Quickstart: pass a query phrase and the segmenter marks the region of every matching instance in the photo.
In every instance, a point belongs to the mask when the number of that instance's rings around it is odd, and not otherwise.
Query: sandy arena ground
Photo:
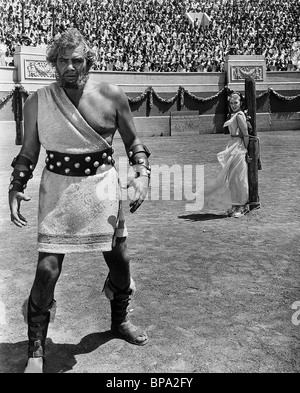
[[[147,200],[135,214],[130,214],[127,200],[125,210],[129,236],[129,248],[132,259],[132,273],[138,288],[132,307],[131,320],[145,328],[149,336],[149,344],[143,347],[134,346],[110,335],[110,304],[101,291],[108,271],[103,256],[92,253],[66,256],[61,277],[56,288],[57,311],[55,323],[49,326],[45,373],[169,373],[265,373],[298,373],[300,369],[300,334],[299,205],[300,131],[290,132],[261,132],[260,139],[263,171],[259,171],[259,191],[261,208],[239,219],[187,210],[187,199],[177,200],[173,197],[168,200]],[[1,188],[0,213],[1,227],[0,292],[0,373],[22,373],[26,362],[27,332],[20,310],[23,301],[28,295],[34,277],[36,262],[36,224],[38,185],[44,162],[43,154],[27,190],[32,200],[22,205],[22,211],[30,224],[21,230],[11,223],[7,200],[7,190],[11,171],[10,162],[19,151],[20,146],[0,147]],[[185,137],[156,137],[143,139],[152,152],[151,165],[179,165],[182,170],[184,165],[205,165],[205,173],[213,176],[220,170],[215,155],[226,146],[228,135],[200,135]],[[116,156],[125,157],[121,139],[115,139]]]

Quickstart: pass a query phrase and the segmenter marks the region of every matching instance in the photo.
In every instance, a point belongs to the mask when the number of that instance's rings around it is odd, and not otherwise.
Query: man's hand
[[[25,217],[20,213],[20,209],[21,201],[28,201],[31,199],[30,197],[25,195],[24,193],[15,191],[11,191],[10,193],[9,191],[9,203],[11,214],[11,220],[16,226],[21,227],[25,226],[27,225],[27,221]]]
[[[127,188],[133,187],[134,191],[134,195],[131,202],[130,203],[130,212],[133,213],[138,209],[145,199],[147,195],[148,191],[149,183],[149,177],[146,175],[140,175],[138,171],[137,173],[134,169],[134,176],[131,176],[128,183]]]

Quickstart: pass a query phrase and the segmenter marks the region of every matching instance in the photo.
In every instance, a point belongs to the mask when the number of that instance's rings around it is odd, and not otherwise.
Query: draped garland
[[[22,128],[21,124],[23,117],[22,95],[26,95],[26,99],[28,97],[29,93],[22,85],[17,84],[12,90],[12,91],[5,95],[0,101],[0,110],[12,97],[13,99],[13,111],[16,124],[16,144],[19,145],[22,143]]]
[[[269,123],[270,127],[272,122],[271,120],[271,116],[272,112],[271,107],[271,101],[270,99],[271,95],[272,95],[278,99],[283,101],[290,102],[300,98],[300,94],[293,96],[284,96],[280,94],[273,89],[269,87],[266,91],[256,96],[256,99],[259,99],[263,97],[267,96],[268,100],[268,105]]]
[[[9,100],[9,99],[16,95],[23,94],[27,97],[29,94],[30,93],[26,90],[24,88],[22,85],[16,85],[12,90],[12,91],[8,93],[3,97],[1,98],[0,103],[0,110]]]
[[[210,97],[203,98],[195,95],[189,92],[188,90],[181,86],[179,86],[178,90],[173,97],[169,98],[170,99],[165,99],[158,95],[152,87],[148,87],[141,95],[134,98],[127,97],[130,104],[143,102],[147,97],[148,99],[147,105],[151,109],[153,105],[153,96],[157,99],[159,103],[166,104],[174,104],[177,100],[181,109],[184,105],[184,101],[185,95],[197,102],[203,103],[205,102],[212,101],[219,97],[224,91],[228,91],[233,92],[227,86],[221,90],[216,94]]]
[[[191,99],[197,102],[202,103],[212,101],[218,98],[222,94],[226,91],[228,95],[234,91],[226,86],[214,95],[209,97],[202,98],[195,95],[183,87],[179,86],[178,90],[172,98],[166,99],[162,98],[151,86],[146,88],[146,90],[138,96],[134,98],[127,97],[130,104],[131,103],[142,103],[147,97],[149,109],[153,107],[153,97],[157,98],[157,101],[163,104],[174,104],[178,99],[181,109],[184,105],[184,101],[185,95]],[[270,97],[272,95],[278,99],[284,101],[293,101],[300,98],[300,94],[293,96],[285,96],[280,94],[270,87],[265,91],[255,97],[258,99],[266,96]],[[11,91],[1,98],[0,103],[0,109],[16,94],[23,94],[27,97],[30,93],[21,85],[16,85]]]
[[[229,95],[234,91],[227,86],[226,86],[213,96],[203,98],[195,95],[180,85],[177,92],[172,98],[165,99],[160,96],[154,91],[153,87],[149,87],[140,95],[134,98],[127,97],[130,104],[136,103],[140,103],[147,99],[147,106],[151,109],[153,105],[153,96],[157,99],[159,103],[166,104],[172,104],[178,101],[181,109],[184,105],[184,101],[185,95],[196,102],[201,103],[212,101],[216,99],[225,92]],[[293,101],[300,98],[300,94],[293,96],[284,96],[280,94],[271,88],[269,88],[265,91],[255,97],[258,99],[266,96],[271,97],[269,96],[273,95],[278,99],[284,101]]]
[[[161,104],[173,104],[177,102],[181,110],[185,103],[185,96],[190,99],[199,103],[203,103],[215,100],[222,94],[226,92],[228,96],[234,91],[227,86],[226,86],[214,95],[205,98],[197,96],[190,92],[182,86],[179,86],[178,90],[172,98],[165,99],[160,96],[153,88],[152,86],[148,86],[145,91],[138,96],[134,98],[127,97],[129,104],[134,104],[141,103],[147,100],[147,105],[150,110],[153,106],[153,97]],[[0,110],[13,96],[13,106],[17,128],[17,141],[21,139],[21,132],[22,108],[22,95],[26,99],[30,93],[21,85],[17,84],[11,91],[1,98],[0,103]],[[267,96],[269,100],[269,109],[270,123],[271,121],[271,108],[270,99],[271,95],[282,101],[290,102],[300,98],[300,94],[292,96],[284,96],[280,94],[270,87],[265,91],[256,96],[257,99]]]

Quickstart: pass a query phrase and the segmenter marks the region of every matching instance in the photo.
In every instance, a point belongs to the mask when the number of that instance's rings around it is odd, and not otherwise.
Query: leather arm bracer
[[[134,167],[137,176],[135,177],[143,176],[147,176],[150,180],[151,171],[151,167],[149,163],[148,159],[151,154],[149,150],[145,145],[141,144],[137,144],[130,148],[128,152],[129,164]]]
[[[27,183],[33,176],[33,171],[35,168],[35,166],[32,161],[25,156],[21,155],[18,155],[18,156],[14,158],[11,164],[11,165],[14,169],[11,175],[9,188],[9,192],[14,191],[23,192],[26,187],[27,187]],[[16,165],[21,165],[26,168],[21,170],[15,168]]]

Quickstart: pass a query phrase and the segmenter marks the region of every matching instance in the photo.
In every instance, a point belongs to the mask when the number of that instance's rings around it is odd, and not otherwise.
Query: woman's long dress
[[[232,116],[229,120],[224,123],[224,127],[227,126],[230,134],[230,140],[226,147],[226,149],[217,154],[217,158],[222,168],[217,177],[213,180],[209,180],[205,183],[204,190],[204,206],[202,210],[211,211],[209,210],[225,212],[234,205],[245,206],[248,201],[248,166],[245,157],[247,150],[244,144],[241,132],[238,125],[237,116],[245,116],[244,112],[240,111],[232,115]]]

